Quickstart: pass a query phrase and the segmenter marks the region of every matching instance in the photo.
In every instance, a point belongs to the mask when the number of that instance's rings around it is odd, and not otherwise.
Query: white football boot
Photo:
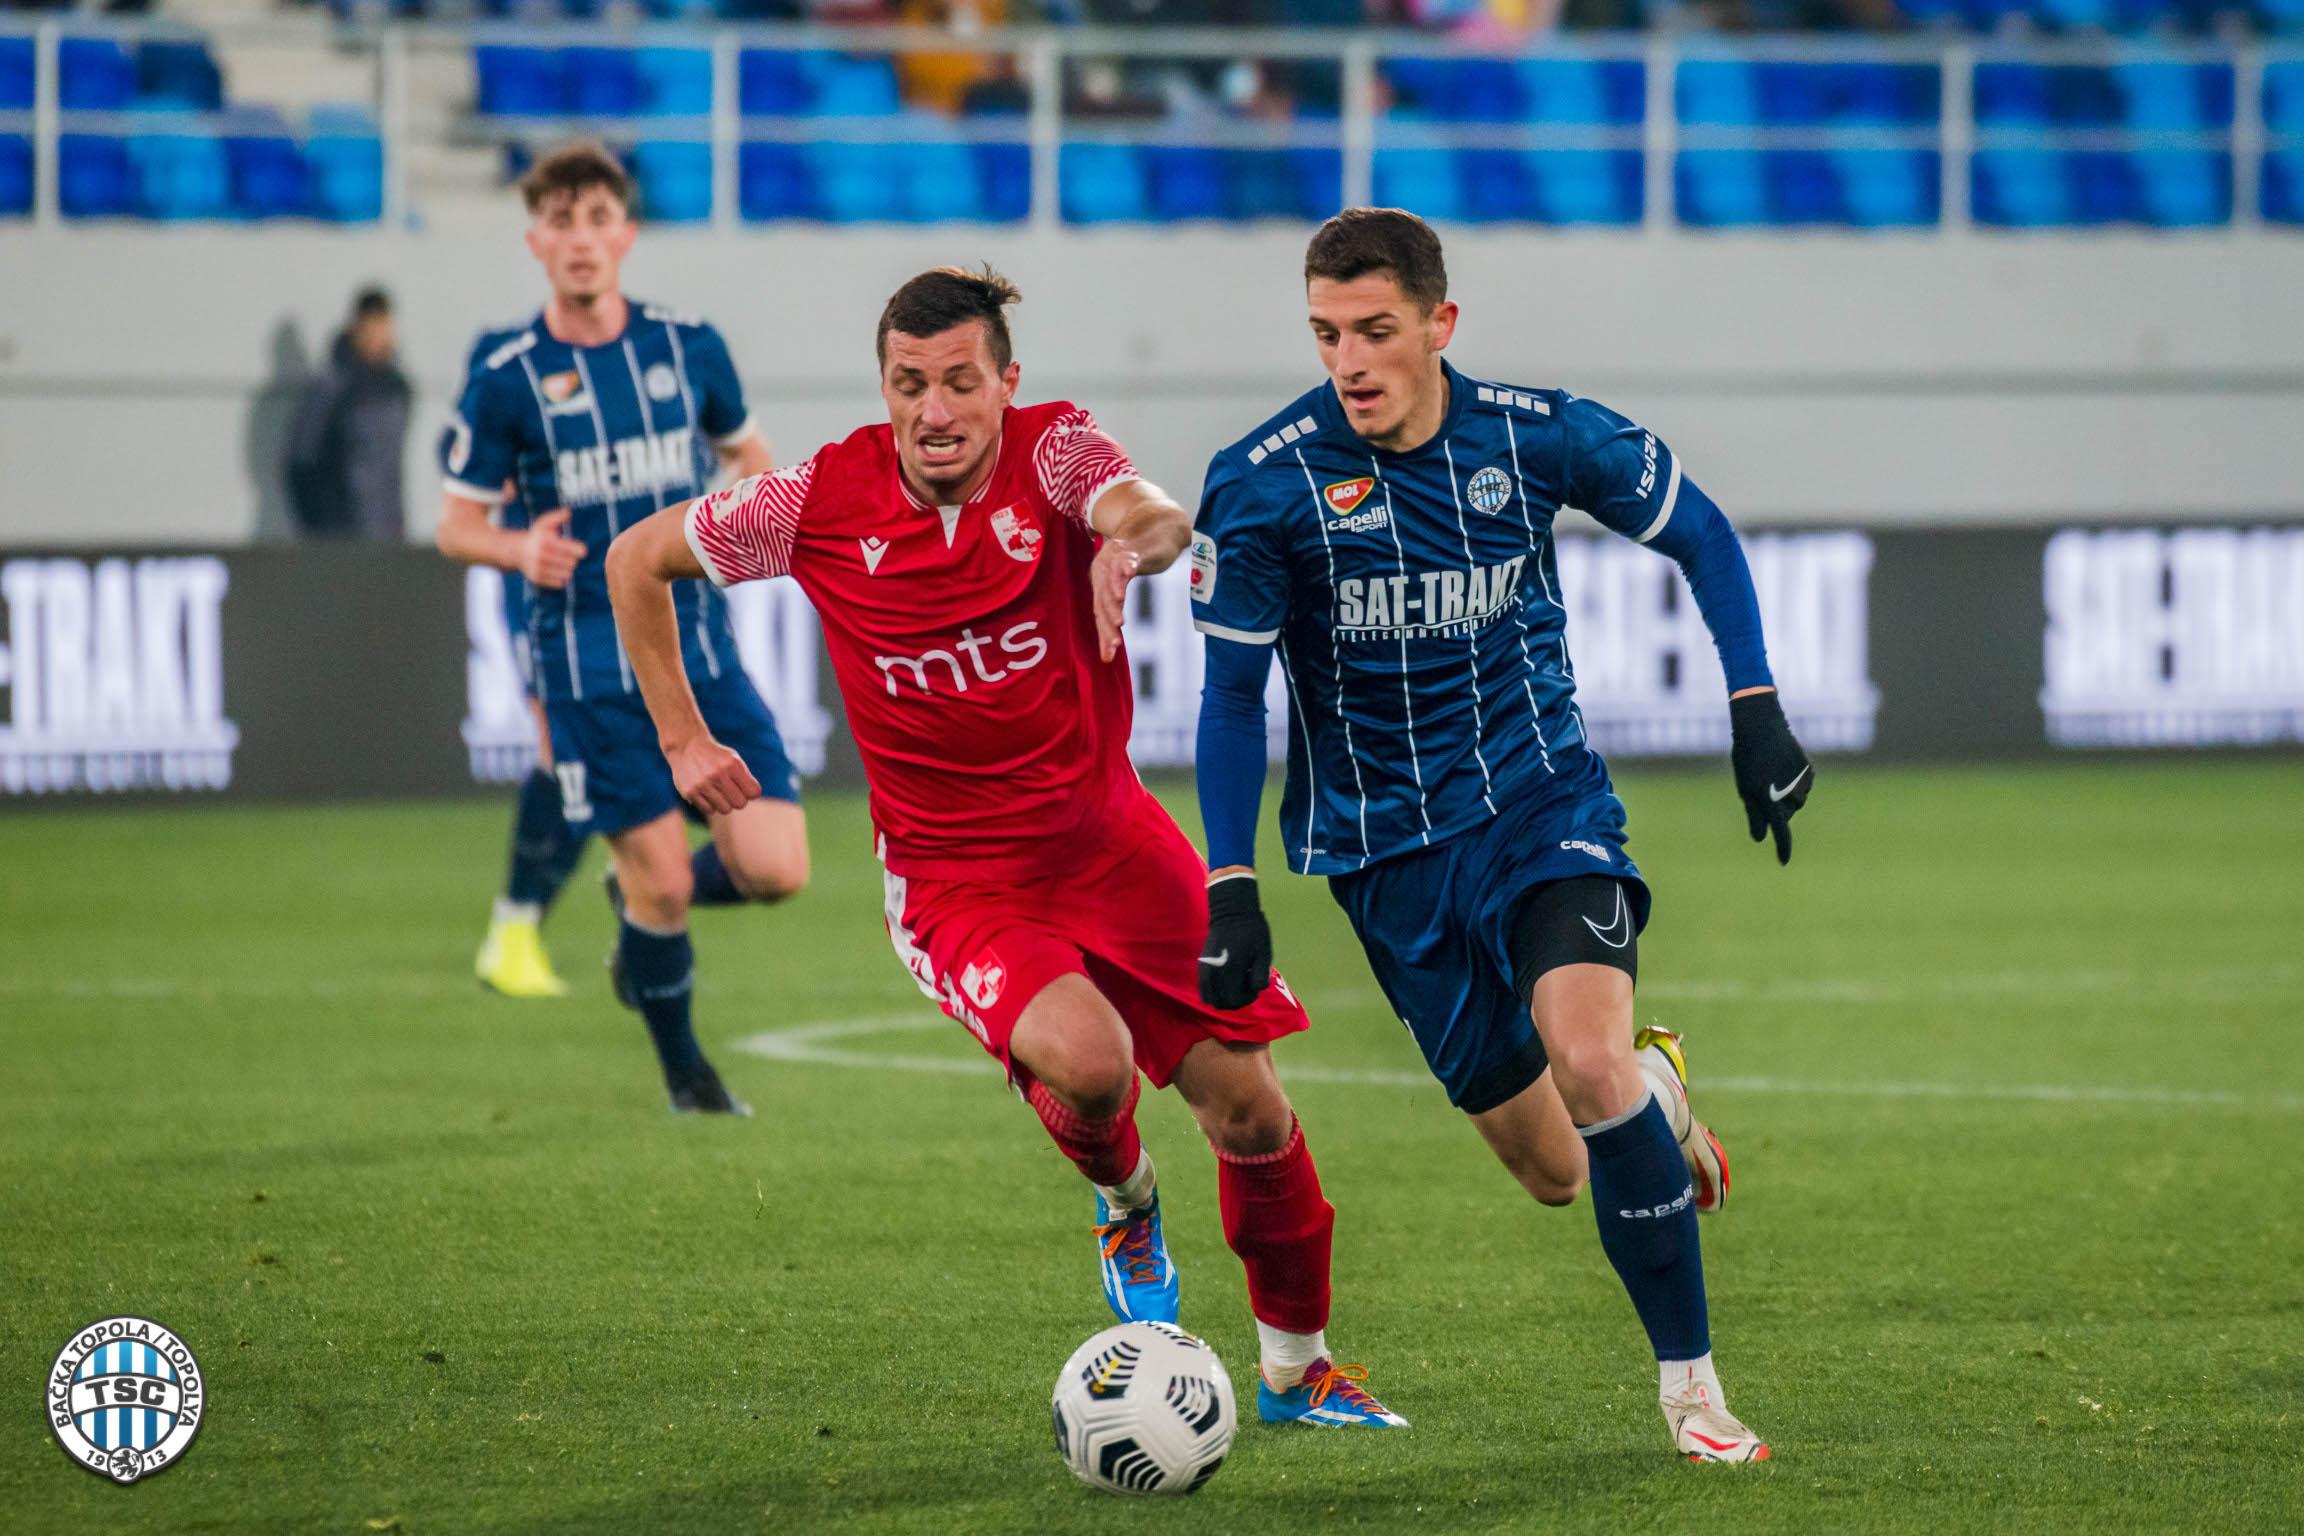
[[[1716,1136],[1692,1115],[1687,1096],[1685,1062],[1678,1035],[1655,1027],[1642,1027],[1635,1035],[1636,1062],[1667,1114],[1690,1171],[1698,1214],[1714,1214],[1725,1206],[1729,1191],[1729,1171],[1725,1152]]]
[[[1676,1449],[1693,1461],[1729,1463],[1768,1460],[1771,1454],[1768,1445],[1717,1402],[1707,1383],[1693,1380],[1661,1400],[1661,1406],[1674,1437]]]

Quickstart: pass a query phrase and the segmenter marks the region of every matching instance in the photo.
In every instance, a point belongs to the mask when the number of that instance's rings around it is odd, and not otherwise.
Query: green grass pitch
[[[1600,1255],[1590,1214],[1527,1202],[1431,1084],[1316,881],[1268,878],[1281,961],[1314,1013],[1314,1031],[1278,1051],[1339,1218],[1333,1342],[1416,1427],[1381,1437],[1243,1426],[1226,1469],[1191,1501],[1119,1501],[1078,1487],[1052,1452],[1045,1408],[1057,1364],[1107,1318],[1094,1277],[1087,1193],[956,1025],[940,1025],[887,950],[861,800],[827,793],[811,802],[817,883],[789,906],[699,915],[699,1031],[757,1119],[703,1122],[668,1117],[639,1024],[610,1001],[600,966],[609,922],[588,877],[575,883],[547,931],[574,997],[522,1004],[482,995],[467,969],[498,874],[508,805],[8,813],[0,821],[0,1530],[45,1531],[960,1532],[2294,1530],[2304,1514],[2304,1201],[2294,1169],[2304,1117],[2304,763],[2289,759],[1909,773],[1826,767],[1787,871],[1746,841],[1725,772],[1626,774],[1635,853],[1657,889],[1639,1012],[1688,1034],[1697,1105],[1732,1151],[1734,1203],[1703,1226],[1718,1356],[1734,1407],[1774,1442],[1770,1464],[1698,1468],[1670,1455],[1639,1327]],[[71,1330],[114,1311],[151,1314],[195,1345],[210,1380],[210,1421],[180,1465],[126,1490],[74,1469],[45,1434],[40,1379]],[[1216,1215],[1211,1158],[1171,1094],[1144,1104],[1192,1327],[1210,1337],[1252,1399],[1254,1333]],[[767,1030],[805,1060],[769,1059],[733,1043]]]

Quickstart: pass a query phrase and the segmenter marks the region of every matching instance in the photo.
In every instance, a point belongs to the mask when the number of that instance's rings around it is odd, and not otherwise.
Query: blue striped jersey
[[[1554,757],[1583,742],[1552,540],[1554,515],[1568,505],[1643,543],[1656,537],[1671,519],[1683,479],[1679,461],[1652,435],[1604,407],[1562,391],[1494,385],[1446,368],[1450,404],[1440,432],[1405,454],[1372,447],[1353,432],[1325,383],[1214,457],[1196,520],[1191,576],[1196,627],[1228,641],[1276,645],[1289,682],[1291,719],[1281,827],[1292,867],[1301,873],[1338,874],[1475,829],[1554,771]]]
[[[632,302],[625,333],[603,346],[579,347],[553,339],[540,314],[518,329],[483,333],[473,350],[461,396],[439,446],[448,491],[497,507],[503,526],[525,527],[537,517],[565,506],[571,514],[566,533],[587,547],[571,581],[560,591],[529,589],[515,576],[506,583],[508,609],[524,621],[536,687],[547,700],[633,693],[637,687],[616,631],[603,570],[607,546],[619,531],[659,510],[704,494],[718,470],[716,447],[747,435],[751,423],[731,358],[717,330],[692,317]],[[686,664],[692,677],[714,677],[739,664],[723,596],[706,581],[686,581],[674,589]]]

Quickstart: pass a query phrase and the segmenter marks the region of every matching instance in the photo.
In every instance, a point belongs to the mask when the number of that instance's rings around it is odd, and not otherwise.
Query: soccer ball
[[[1057,1451],[1082,1481],[1108,1491],[1139,1494],[1189,1494],[1205,1484],[1221,1466],[1236,1431],[1236,1406],[1230,1378],[1210,1346],[1182,1329],[1160,1322],[1129,1322],[1104,1330],[1081,1345],[1062,1368],[1053,1393],[1052,1416]]]

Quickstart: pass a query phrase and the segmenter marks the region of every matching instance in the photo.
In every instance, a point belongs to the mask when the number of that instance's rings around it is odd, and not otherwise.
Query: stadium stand
[[[2236,21],[2274,32],[2304,29],[2304,0],[1907,0],[1909,26],[1994,33],[1991,42],[1679,36],[1661,64],[1638,35],[1571,33],[1530,39],[1528,57],[1474,55],[1380,33],[1358,184],[1377,200],[1468,223],[1635,226],[1654,216],[1701,228],[1931,228],[1951,216],[2010,230],[2133,224],[2172,230],[2232,223],[2236,214],[2304,224],[2304,60],[2276,41],[2259,55],[2262,87],[2237,48],[2178,35]],[[647,0],[648,25],[568,25],[598,18],[599,0],[488,0],[469,41],[470,91],[442,112],[452,141],[498,154],[515,171],[539,143],[574,131],[605,137],[628,160],[646,218],[675,224],[713,219],[717,155],[733,158],[734,218],[828,223],[1016,222],[1032,216],[1035,134],[1020,35],[1016,53],[865,51],[774,46],[772,32],[715,30],[722,18],[757,16],[757,0]],[[164,30],[71,20],[59,45],[55,208],[64,218],[375,220],[387,205],[383,136],[375,105],[276,106],[236,99],[209,43],[178,24]],[[1063,54],[1053,212],[1071,224],[1321,219],[1351,186],[1341,59],[1227,57],[1221,33],[1137,34],[1141,49],[1095,58],[1075,45]],[[33,213],[42,162],[29,128],[39,66],[29,35],[0,34],[0,218]],[[715,112],[716,49],[730,49],[734,113]],[[1198,40],[1176,57],[1161,56],[1166,35]],[[391,0],[391,15],[423,15],[421,0]],[[455,48],[456,33],[428,33],[421,46]],[[384,13],[336,5],[339,15],[371,21]],[[1968,104],[1966,121],[1948,123],[1948,101]],[[1669,102],[1662,139],[1648,112]]]

